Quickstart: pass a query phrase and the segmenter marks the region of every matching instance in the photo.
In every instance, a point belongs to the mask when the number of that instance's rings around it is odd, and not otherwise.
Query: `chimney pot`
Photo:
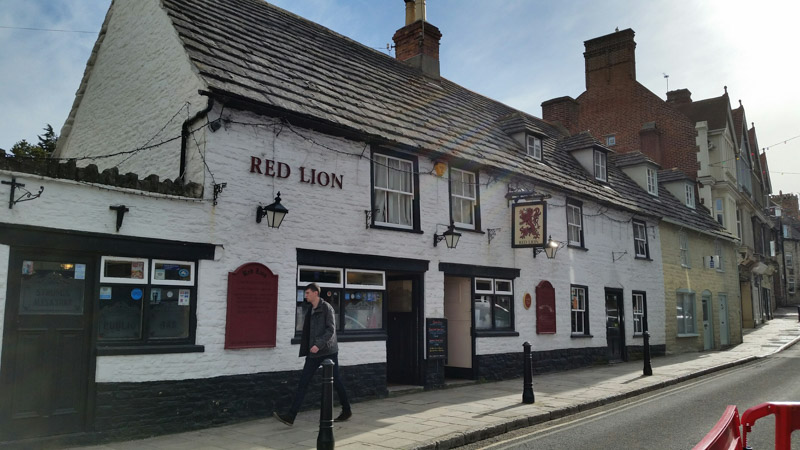
[[[396,59],[422,71],[424,75],[434,78],[439,78],[440,74],[439,67],[439,44],[442,35],[438,28],[425,21],[425,5],[424,0],[405,0],[406,10],[406,25],[397,31],[393,37],[395,45],[395,55]],[[411,23],[408,22],[413,19]]]

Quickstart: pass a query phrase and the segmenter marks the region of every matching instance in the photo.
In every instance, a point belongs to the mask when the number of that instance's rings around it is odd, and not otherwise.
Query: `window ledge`
[[[683,264],[681,264],[681,267],[685,269],[691,269],[691,266]]]
[[[353,342],[376,341],[387,341],[387,335],[385,331],[378,330],[374,332],[356,333],[351,333],[337,332],[337,342]],[[302,342],[300,337],[294,337],[290,340],[292,345],[298,345]]]
[[[677,334],[678,339],[679,338],[690,337],[699,337],[700,335],[696,333],[688,333],[684,334]]]
[[[589,334],[571,334],[570,337],[573,338],[581,339],[584,338],[593,338],[593,335]]]
[[[475,337],[519,337],[519,332],[514,331],[510,330],[496,331],[492,330],[475,330]]]
[[[567,248],[584,251],[588,251],[588,248],[581,246],[568,244],[567,247]]]
[[[462,228],[457,226],[454,226],[455,230],[472,233],[479,234],[485,234],[487,233],[479,229],[466,228]]]
[[[637,260],[648,261],[654,261],[651,258],[647,257],[635,256],[636,261]]]
[[[97,356],[123,355],[156,354],[181,353],[191,353],[204,352],[204,346],[191,344],[179,344],[175,345],[152,345],[108,346],[106,345],[97,347]]]
[[[371,224],[370,229],[388,230],[391,231],[403,232],[417,234],[423,234],[425,233],[421,230],[405,228],[395,227],[381,225]]]

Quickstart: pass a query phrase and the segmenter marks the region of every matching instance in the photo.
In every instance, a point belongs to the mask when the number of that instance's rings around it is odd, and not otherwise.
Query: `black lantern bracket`
[[[218,203],[218,198],[222,192],[227,186],[227,183],[214,183],[213,186],[213,206],[216,206]]]
[[[364,210],[365,216],[365,225],[366,229],[369,229],[372,223],[372,219],[382,210],[379,209],[374,209],[370,210]]]
[[[10,185],[9,205],[9,209],[12,209],[14,204],[32,200],[39,198],[43,192],[44,188],[42,185],[37,193],[33,193],[24,188],[25,184],[19,183],[16,182],[16,178],[13,176],[11,181],[2,181],[1,183],[6,185]],[[16,190],[24,191],[24,193],[15,199]]]
[[[612,262],[615,262],[620,260],[623,256],[627,255],[627,250],[620,252],[616,252],[612,251]]]
[[[440,235],[435,232],[433,236],[433,244],[435,248],[440,241],[444,240],[448,248],[452,249],[456,247],[461,236],[461,233],[455,231],[454,221],[451,221],[450,225],[448,226],[446,231],[445,231]],[[440,225],[446,226],[442,224],[437,224],[437,230]]]
[[[487,231],[488,243],[491,244],[491,241],[495,238],[497,234],[502,228],[489,228],[485,231]]]
[[[563,248],[566,244],[565,243],[553,240],[551,236],[549,236],[547,241],[543,247],[533,247],[533,256],[535,259],[537,255],[544,252],[548,260],[549,259],[554,259],[559,249]]]
[[[505,195],[509,208],[513,202],[515,204],[521,201],[543,201],[552,197],[550,194],[536,192],[532,184],[526,183],[509,183],[507,186],[507,192]]]

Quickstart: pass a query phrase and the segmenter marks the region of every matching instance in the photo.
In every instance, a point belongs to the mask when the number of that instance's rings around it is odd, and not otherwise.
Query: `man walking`
[[[343,411],[334,421],[339,422],[345,421],[351,417],[351,406],[347,397],[345,388],[339,376],[338,349],[334,308],[320,297],[320,291],[316,283],[310,283],[305,290],[305,299],[311,304],[311,308],[306,311],[304,319],[299,356],[306,358],[293,403],[288,413],[282,414],[275,412],[274,416],[283,423],[289,426],[293,425],[296,416],[301,406],[309,384],[314,374],[325,359],[331,359],[334,363],[333,369],[334,385]]]

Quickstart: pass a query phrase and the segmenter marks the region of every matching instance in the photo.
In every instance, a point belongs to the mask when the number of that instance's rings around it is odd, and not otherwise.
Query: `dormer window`
[[[594,175],[597,180],[605,182],[607,181],[607,155],[603,152],[595,149],[594,154]]]
[[[615,135],[609,135],[605,137],[606,145],[608,147],[614,146],[616,144],[616,140]]]
[[[685,205],[690,208],[694,209],[695,207],[695,200],[694,189],[692,185],[686,183],[685,188]]]
[[[533,135],[527,135],[527,154],[535,159],[535,160],[540,161],[542,160],[542,141],[540,137]]]
[[[650,195],[658,196],[658,187],[657,172],[651,168],[647,168],[646,170],[647,186],[647,190]]]

